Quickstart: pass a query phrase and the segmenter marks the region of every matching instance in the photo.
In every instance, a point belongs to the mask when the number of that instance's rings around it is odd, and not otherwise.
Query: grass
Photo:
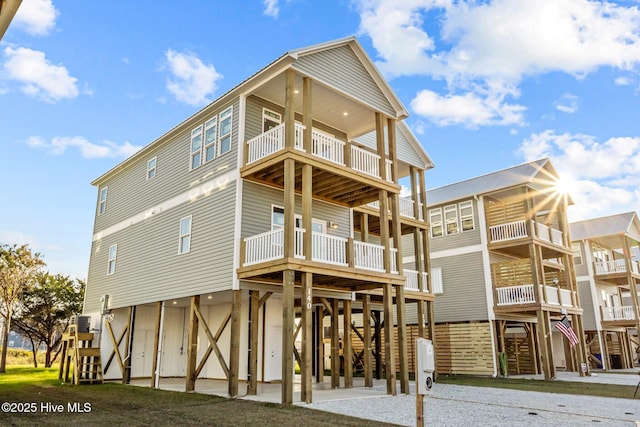
[[[0,417],[2,425],[22,426],[41,425],[47,426],[70,425],[105,426],[134,425],[147,425],[151,426],[172,425],[251,426],[257,425],[300,426],[383,426],[387,424],[298,407],[231,399],[201,394],[168,391],[110,383],[99,385],[85,385],[77,386],[60,383],[57,379],[57,368],[38,368],[11,366],[5,374],[0,374],[0,403],[9,402],[35,403],[36,413],[3,413]],[[62,404],[62,413],[48,413],[41,408],[42,404],[49,404],[56,408]],[[79,408],[91,410],[83,413],[70,413],[68,405],[76,403]]]
[[[455,375],[448,376],[439,375],[436,383],[445,384],[451,384],[468,386],[501,388],[552,393],[580,395],[587,395],[603,397],[624,398],[630,399],[634,396],[635,386],[618,385],[612,384],[557,381],[548,381],[528,379],[478,377]]]

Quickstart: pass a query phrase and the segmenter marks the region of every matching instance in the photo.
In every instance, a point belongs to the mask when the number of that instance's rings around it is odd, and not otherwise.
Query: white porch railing
[[[247,141],[248,151],[247,164],[250,164],[278,151],[282,150],[284,147],[284,140],[285,124],[283,123]],[[295,125],[294,138],[294,144],[296,149],[303,150],[303,132],[305,127],[297,122]]]
[[[415,219],[413,208],[415,202],[411,199],[406,197],[400,197],[399,199],[400,215],[408,218]],[[374,201],[367,204],[370,207],[379,210],[379,201]],[[419,205],[419,220],[423,220],[422,207],[422,202]]]
[[[498,299],[497,304],[498,306],[507,305],[513,305],[531,303],[535,302],[534,284],[528,284],[528,285],[524,285],[504,287],[497,288],[497,293]]]
[[[392,171],[392,161],[388,159],[385,159],[386,163],[386,169],[385,167],[386,176],[386,180],[389,182],[393,182]]]
[[[525,220],[518,221],[492,226],[489,228],[491,241],[493,243],[517,239],[523,237],[527,237],[526,222]]]
[[[431,269],[431,292],[434,294],[443,294],[444,289],[443,288],[442,269],[439,267],[435,267]],[[427,273],[422,273],[425,274]]]
[[[547,241],[560,246],[564,246],[564,237],[563,233],[559,230],[550,227],[542,223],[538,222],[536,223],[537,229],[538,237],[543,240]]]
[[[635,320],[635,316],[633,306],[621,306],[617,307],[603,307],[602,310],[603,316],[603,320],[607,321],[624,320]]]
[[[404,269],[403,271],[406,278],[405,289],[415,291],[419,291],[419,276],[418,271],[408,269]],[[423,271],[422,276],[423,284],[425,284],[425,288],[424,292],[427,292],[426,288],[427,278],[427,273]]]
[[[567,289],[560,289],[560,302],[561,306],[566,307],[573,307],[572,295],[572,291]]]
[[[594,263],[597,276],[598,275],[617,273],[623,273],[627,272],[626,263],[624,259],[616,259],[616,260],[597,262]]]
[[[390,263],[391,273],[396,274],[398,274],[397,261],[397,249],[395,248],[390,248],[391,255],[390,256]]]
[[[250,265],[273,260],[283,258],[284,254],[284,229],[277,229],[269,231],[260,234],[245,238],[245,260],[244,265]],[[300,258],[304,256],[302,251],[303,245],[303,238],[304,230],[298,227],[295,231],[295,256]]]
[[[383,260],[384,247],[382,246],[364,242],[354,241],[354,267],[381,272],[385,272]]]
[[[344,150],[345,142],[338,139],[331,135],[312,129],[313,151],[314,155],[340,165],[345,165],[344,158]]]
[[[558,288],[550,286],[545,285],[543,288],[543,291],[545,295],[545,299],[548,305],[549,304],[556,305],[560,305],[560,297],[558,292]]]
[[[638,261],[631,261],[632,272],[640,275],[640,269]]]
[[[348,265],[346,253],[347,242],[346,238],[339,237],[321,233],[313,232],[312,237],[313,260],[330,264],[345,266]]]
[[[380,176],[380,156],[376,154],[358,147],[356,146],[351,146],[351,156],[352,168],[357,171],[365,173],[365,174],[379,178]]]

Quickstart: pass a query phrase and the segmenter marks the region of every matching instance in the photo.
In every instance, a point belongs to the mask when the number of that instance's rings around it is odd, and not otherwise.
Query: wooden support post
[[[317,339],[316,346],[316,383],[318,384],[323,383],[324,379],[324,308],[321,306],[316,306],[316,335]]]
[[[259,324],[259,311],[260,307],[259,298],[259,291],[249,291],[249,321],[250,325],[249,330],[249,363],[248,382],[247,395],[257,395],[258,364],[258,346]]]
[[[332,301],[331,324],[331,388],[339,388],[340,376],[340,367],[339,350],[340,346],[339,331],[339,302],[335,297]]]
[[[295,71],[291,69],[285,70],[285,108],[284,112],[285,134],[285,142],[284,140],[285,149],[293,150],[295,145],[295,77]]]
[[[303,124],[305,127],[304,131],[303,144],[304,151],[309,154],[312,153],[312,129],[313,125],[312,106],[312,80],[308,77],[303,77]]]
[[[125,384],[129,384],[131,377],[131,368],[132,358],[131,358],[133,343],[135,322],[136,310],[136,306],[134,306],[129,308],[129,318],[127,328],[128,332],[125,343],[124,367],[122,383]]]
[[[372,363],[371,356],[371,299],[370,295],[363,295],[362,306],[363,311],[362,316],[363,320],[364,340],[363,344],[364,358],[364,369],[365,387],[373,387]]]
[[[589,350],[586,344],[586,340],[585,335],[583,324],[583,315],[575,315],[573,316],[575,331],[579,339],[578,348],[578,369],[580,373],[580,376],[591,376],[591,370],[588,358]],[[582,363],[586,363],[586,372],[583,372],[580,365]]]
[[[160,341],[161,333],[161,322],[163,311],[163,306],[162,302],[156,302],[156,313],[154,333],[154,348],[152,356],[152,370],[150,387],[155,388],[159,374],[158,358]]]
[[[232,397],[238,396],[239,369],[240,363],[240,344],[241,306],[241,299],[242,295],[240,290],[232,290],[232,302],[231,313],[230,336],[229,371],[228,393]]]
[[[393,293],[392,284],[384,284],[383,293],[384,319],[385,347],[385,369],[387,389],[387,394],[395,395],[397,394],[396,385],[395,350],[395,341],[393,331],[393,322],[392,307]]]
[[[379,156],[379,170],[380,176],[382,180],[387,180],[386,167],[386,160],[385,137],[385,119],[381,113],[375,112],[376,136],[376,149]],[[383,206],[380,206],[381,211]]]
[[[400,378],[400,382],[401,392],[405,394],[410,394],[409,385],[409,367],[407,338],[406,313],[404,291],[404,286],[400,285],[401,286],[395,286],[397,317],[398,339]]]
[[[301,316],[302,332],[302,341],[301,346],[302,353],[301,380],[301,401],[308,403],[312,403],[312,379],[313,375],[312,368],[312,343],[313,339],[312,324],[312,313],[313,307],[312,303],[313,299],[312,292],[312,273],[303,273],[302,278]]]
[[[284,249],[284,258],[293,258],[295,255],[295,161],[292,159],[285,159],[284,162]]]
[[[198,335],[198,326],[199,321],[195,311],[199,309],[200,301],[200,295],[191,296],[190,309],[190,317],[188,334],[187,351],[186,387],[185,391],[195,391],[195,384],[196,380],[195,373],[197,365]]]
[[[376,369],[376,379],[380,380],[382,377],[382,362],[381,357],[382,349],[381,340],[382,334],[381,319],[380,312],[376,310],[374,311],[375,329],[375,347]]]
[[[424,270],[427,274],[426,287],[427,292],[433,293],[431,269],[430,253],[429,230],[425,230],[422,234],[422,248],[423,266]],[[427,338],[432,341],[434,348],[437,348],[436,341],[435,326],[434,304],[431,300],[425,303],[426,307],[426,319],[429,325],[427,334]],[[423,220],[427,223],[428,217],[425,175],[424,170],[420,169],[418,172],[418,179],[420,198]],[[437,379],[438,366],[437,365],[437,357],[436,359],[436,370],[434,373],[434,379]]]
[[[293,337],[295,317],[294,312],[294,306],[295,302],[294,298],[295,272],[292,270],[285,270],[283,274],[283,306],[282,349],[282,388],[281,405],[290,405],[293,401],[293,372],[294,368],[293,357],[293,350],[294,346]]]
[[[352,307],[351,300],[343,300],[343,352],[344,374],[344,384],[345,388],[353,388],[353,352],[352,348],[351,317]]]
[[[386,190],[380,190],[379,192],[380,234],[381,246],[384,246],[383,263],[385,272],[390,273],[391,269],[390,257],[391,253],[390,249],[389,222],[389,217],[388,213],[389,209],[388,202],[388,194]]]

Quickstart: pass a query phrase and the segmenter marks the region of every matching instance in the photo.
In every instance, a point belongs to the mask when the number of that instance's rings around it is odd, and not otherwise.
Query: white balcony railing
[[[625,259],[616,259],[616,260],[596,262],[594,264],[597,275],[611,274],[618,273],[627,273],[626,263]]]
[[[347,243],[347,239],[317,232],[312,232],[312,238],[313,260],[325,263],[344,266],[348,265],[346,253]]]
[[[247,141],[248,151],[247,164],[250,164],[283,149],[284,147],[284,140],[285,124],[283,123]],[[294,144],[296,149],[303,150],[303,138],[304,126],[298,123],[295,124],[294,139]]]
[[[415,291],[419,291],[419,272],[414,270],[404,269],[403,271],[406,278],[405,289]],[[426,288],[427,278],[427,273],[423,271],[422,276],[423,283],[425,287],[424,292],[427,292]]]
[[[314,155],[343,166],[345,165],[344,156],[344,150],[345,142],[338,139],[331,135],[312,129],[313,153]]]
[[[353,169],[371,176],[380,178],[380,156],[367,150],[365,150],[356,146],[351,146],[351,160]]]
[[[497,295],[498,299],[497,304],[498,306],[511,305],[534,303],[535,299],[534,284],[527,284],[529,285],[524,285],[504,287],[497,288]]]
[[[560,302],[561,306],[566,307],[573,307],[572,292],[571,290],[565,289],[560,289]]]
[[[269,231],[260,234],[245,238],[245,265],[250,265],[273,260],[283,258],[284,254],[284,229],[277,229]],[[304,230],[298,227],[295,231],[295,257],[301,258],[304,256],[302,251],[303,245],[302,246]]]
[[[385,167],[386,176],[386,180],[389,182],[393,182],[392,171],[392,161],[388,159],[385,159],[386,163],[386,169]]]
[[[603,307],[602,310],[603,316],[603,320],[607,321],[626,320],[635,320],[635,316],[633,306],[620,306],[616,307]]]
[[[391,255],[390,256],[390,263],[391,273],[396,274],[400,273],[399,272],[397,266],[397,249],[395,248],[390,248]]]
[[[560,246],[565,246],[564,241],[564,237],[563,233],[559,230],[550,227],[542,223],[538,222],[536,224],[538,237],[543,240],[547,241]]]
[[[431,292],[434,294],[443,294],[444,289],[443,288],[442,269],[439,267],[435,267],[431,269]],[[427,273],[422,273],[425,274]]]
[[[545,299],[548,305],[549,304],[556,305],[560,305],[560,297],[558,292],[558,288],[551,286],[546,286],[546,284],[543,288],[543,291],[545,295]]]
[[[527,237],[526,221],[524,220],[517,221],[493,226],[489,227],[491,242],[493,243],[512,240],[524,237]]]
[[[413,208],[415,202],[411,199],[407,197],[400,197],[399,200],[400,215],[408,218],[415,219]],[[367,204],[370,207],[379,210],[379,201],[376,200]],[[420,207],[418,212],[419,216],[418,219],[423,221],[422,207],[422,203],[420,203],[419,206]]]

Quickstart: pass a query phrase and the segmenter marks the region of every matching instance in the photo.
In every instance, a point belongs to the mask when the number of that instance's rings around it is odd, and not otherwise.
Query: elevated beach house
[[[532,373],[554,379],[557,368],[582,372],[582,365],[586,360],[582,315],[573,268],[573,260],[566,209],[570,200],[557,186],[559,179],[549,159],[542,159],[427,191],[431,266],[442,275],[443,288],[435,301],[435,348],[437,371],[441,374],[473,374],[496,375]],[[565,316],[580,340],[573,347],[555,327]],[[411,261],[411,253],[405,253],[405,262]]]
[[[619,214],[572,223],[571,227],[572,247],[580,297],[584,311],[584,326],[589,359],[593,367],[607,369],[624,369],[633,368],[638,361],[638,332],[640,328],[640,310],[638,292],[640,288],[640,269],[638,261],[638,248],[640,244],[640,221],[636,212]]]
[[[228,383],[228,395],[238,396],[239,381],[246,385],[248,394],[256,394],[258,382],[281,383],[282,403],[292,403],[295,366],[300,369],[301,400],[312,401],[312,384],[324,381],[325,360],[330,360],[331,387],[353,387],[353,366],[362,368],[366,386],[371,386],[374,372],[387,378],[387,392],[395,395],[397,381],[408,393],[409,361],[404,304],[415,303],[424,314],[434,311],[425,261],[406,271],[403,264],[402,234],[413,233],[423,254],[426,223],[424,172],[434,166],[426,152],[403,121],[408,113],[357,41],[351,37],[288,52],[94,181],[97,191],[95,223],[84,312],[101,335],[102,362],[105,378],[148,378],[155,387],[167,377],[184,377],[186,390],[194,390],[198,378],[222,379]],[[400,199],[401,179],[413,183],[411,197]],[[376,201],[377,215],[366,215],[354,210]]]

